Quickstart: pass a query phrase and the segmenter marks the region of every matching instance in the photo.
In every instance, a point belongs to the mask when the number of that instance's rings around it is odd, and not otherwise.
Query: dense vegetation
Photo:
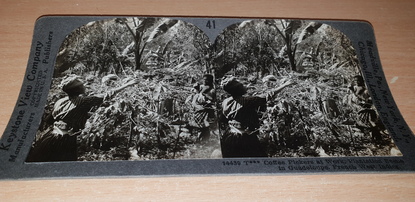
[[[123,91],[93,111],[79,139],[79,160],[115,160],[205,158],[220,158],[219,136],[224,129],[220,121],[211,125],[212,136],[209,142],[203,144],[197,143],[198,130],[189,125],[193,115],[191,99],[195,92],[193,86],[200,82],[204,73],[214,74],[217,93],[216,116],[221,117],[220,102],[228,96],[218,85],[224,76],[234,75],[248,86],[250,96],[264,95],[288,80],[296,83],[284,89],[278,96],[268,102],[267,110],[261,118],[260,139],[270,157],[337,156],[358,156],[389,155],[394,145],[387,132],[378,118],[362,79],[356,55],[349,39],[341,33],[327,25],[305,21],[273,20],[251,20],[230,26],[219,35],[214,44],[196,27],[185,22],[163,18],[120,18],[111,20],[92,22],[77,29],[67,37],[62,46],[56,62],[54,78],[49,95],[45,115],[50,112],[55,101],[65,95],[59,90],[59,83],[65,76],[76,74],[85,80],[90,94],[106,93],[110,89],[121,85],[130,79],[138,79],[140,83]]]

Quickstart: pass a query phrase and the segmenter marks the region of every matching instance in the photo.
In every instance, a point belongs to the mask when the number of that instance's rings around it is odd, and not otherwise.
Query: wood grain
[[[415,132],[415,92],[414,88],[415,78],[414,60],[415,56],[415,1],[362,0],[338,1],[319,0],[315,1],[300,0],[292,1],[264,0],[214,0],[210,1],[196,0],[174,0],[168,1],[154,0],[99,1],[89,0],[77,1],[73,0],[61,1],[55,0],[21,1],[1,0],[0,8],[0,135],[4,131],[17,100],[27,64],[34,24],[37,18],[44,15],[145,15],[215,16],[332,19],[361,20],[369,21],[374,28],[382,64],[390,89],[401,112],[411,129]],[[352,201],[358,200],[373,201],[412,201],[415,197],[415,174],[372,174],[301,175],[237,176],[209,176],[97,179],[26,180],[0,182],[0,201],[42,201],[47,200],[98,201],[174,201],[179,199],[189,201],[211,201],[215,200],[228,201],[275,201],[331,201],[335,200]]]

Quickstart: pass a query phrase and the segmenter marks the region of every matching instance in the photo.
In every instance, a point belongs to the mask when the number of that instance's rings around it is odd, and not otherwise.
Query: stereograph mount
[[[382,69],[372,26],[368,22],[360,21],[296,19],[272,19],[129,16],[44,16],[37,20],[24,81],[13,113],[0,142],[0,179],[124,176],[177,175],[270,174],[383,172],[413,172],[415,168],[415,137],[400,114],[387,85]],[[28,154],[48,128],[56,127],[57,123],[49,123],[47,119],[60,99],[64,99],[66,94],[61,91],[61,81],[72,75],[84,80],[88,92],[103,93],[136,79],[135,83],[109,98],[108,102],[91,110],[89,118],[75,135],[78,155],[74,161],[46,160],[29,160]],[[268,99],[266,109],[258,116],[259,128],[249,134],[257,140],[268,157],[253,157],[241,155],[235,159],[225,155],[226,143],[225,136],[237,132],[227,129],[227,122],[220,119],[225,107],[224,100],[231,97],[221,86],[221,81],[232,76],[248,87],[247,97],[260,97],[285,84],[272,99]],[[210,105],[214,116],[205,127],[191,127],[192,117],[197,113],[192,107],[194,98],[205,74],[213,75],[212,84],[216,94],[215,103]],[[205,142],[197,138],[207,130],[211,137]],[[50,155],[46,152],[39,154],[44,157]]]

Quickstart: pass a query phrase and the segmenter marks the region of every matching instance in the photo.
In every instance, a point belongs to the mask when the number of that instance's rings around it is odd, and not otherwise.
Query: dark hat
[[[246,93],[246,89],[244,87],[242,83],[235,79],[237,78],[234,77],[229,77],[222,80],[221,85],[224,90],[232,95],[242,95]]]
[[[70,95],[82,94],[84,90],[84,83],[76,77],[68,77],[62,81],[60,86],[61,86],[63,91]]]

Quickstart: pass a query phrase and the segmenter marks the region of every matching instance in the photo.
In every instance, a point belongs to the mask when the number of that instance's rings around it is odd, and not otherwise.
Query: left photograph
[[[165,18],[142,18],[130,17],[91,22],[74,30],[63,42],[56,58],[54,74],[41,123],[25,162],[85,161],[131,160],[221,158],[214,83],[214,75],[209,55],[211,46],[209,39],[201,30],[193,25],[182,21]]]

